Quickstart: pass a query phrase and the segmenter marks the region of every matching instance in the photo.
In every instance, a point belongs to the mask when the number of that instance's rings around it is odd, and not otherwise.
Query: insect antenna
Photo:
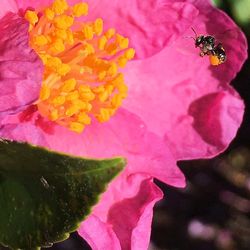
[[[192,38],[196,43],[196,40],[198,36],[196,32],[192,26],[191,28],[195,35],[195,37],[189,36],[184,37],[189,39]]]
[[[196,38],[198,37],[197,33],[192,26],[191,28],[194,33]]]

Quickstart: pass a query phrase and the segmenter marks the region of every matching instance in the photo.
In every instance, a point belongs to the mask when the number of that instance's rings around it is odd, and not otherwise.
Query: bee
[[[209,55],[210,63],[211,65],[216,66],[217,66],[225,62],[226,60],[226,53],[222,43],[220,43],[216,44],[215,37],[214,37],[210,35],[200,35],[198,36],[196,32],[193,28],[191,28],[195,34],[195,37],[191,37],[194,39],[195,43],[195,47],[200,49],[200,56],[203,57],[207,55],[208,57]]]

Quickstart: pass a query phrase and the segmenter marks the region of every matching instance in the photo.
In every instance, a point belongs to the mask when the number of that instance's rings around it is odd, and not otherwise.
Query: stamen
[[[35,25],[38,21],[38,17],[36,13],[36,12],[28,10],[27,12],[26,10],[25,17],[27,21],[30,21],[28,22],[32,25]]]
[[[79,4],[75,4],[73,8],[73,15],[76,17],[84,16],[88,14],[88,4],[84,3],[77,3]]]
[[[115,29],[110,29],[103,31],[103,21],[100,17],[91,22],[79,22],[77,18],[88,15],[88,7],[87,3],[78,3],[73,6],[69,6],[66,0],[55,0],[52,5],[37,14],[37,12],[28,10],[25,14],[25,18],[30,22],[30,43],[32,47],[39,55],[44,65],[44,72],[43,81],[40,93],[40,97],[37,103],[38,109],[43,116],[73,131],[80,133],[87,125],[91,124],[91,120],[94,118],[101,122],[108,121],[111,117],[121,105],[123,100],[127,94],[127,87],[124,82],[124,78],[120,70],[121,67],[125,67],[126,63],[134,57],[135,53],[134,49],[129,48],[129,39],[117,33]]]

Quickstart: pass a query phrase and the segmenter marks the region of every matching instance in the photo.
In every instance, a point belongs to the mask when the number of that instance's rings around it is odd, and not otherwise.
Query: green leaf
[[[0,243],[15,249],[40,249],[41,246],[45,247],[68,238],[70,232],[74,231],[78,228],[79,224],[90,212],[91,207],[97,203],[99,195],[104,192],[107,184],[122,170],[125,165],[125,160],[122,158],[118,158],[102,160],[87,159],[61,154],[27,144],[8,141],[0,141]]]

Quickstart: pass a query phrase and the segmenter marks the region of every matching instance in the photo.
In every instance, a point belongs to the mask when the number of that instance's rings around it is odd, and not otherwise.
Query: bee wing
[[[199,48],[195,48],[195,40],[194,42],[193,37],[189,37],[187,36],[188,37],[183,37],[179,39],[174,43],[173,48],[179,52],[180,53],[184,55],[200,54],[199,53]]]
[[[238,39],[240,31],[239,33],[239,30],[236,28],[232,29],[227,29],[219,33],[215,34],[214,33],[214,37],[215,37],[217,41],[230,40]]]

